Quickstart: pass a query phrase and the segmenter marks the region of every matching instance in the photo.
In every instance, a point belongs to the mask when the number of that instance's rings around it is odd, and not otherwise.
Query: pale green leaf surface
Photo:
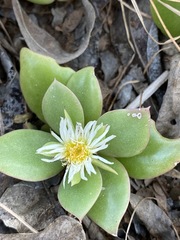
[[[152,123],[151,129],[150,140],[145,150],[141,153],[140,154],[130,158],[119,158],[119,161],[124,165],[128,172],[131,177],[139,179],[144,179],[153,178],[165,173],[165,172],[169,171],[175,167],[180,160],[180,139],[174,140],[176,139],[169,139],[165,138],[158,133],[155,127],[155,124],[152,120],[151,125]]]
[[[79,101],[72,91],[64,85],[59,82],[55,80],[53,82],[48,89],[44,96],[42,104],[42,108],[44,117],[49,126],[58,134],[59,134],[59,127],[60,119],[61,117],[65,117],[65,111],[67,112],[71,119],[74,125],[78,122],[82,123],[83,126],[84,122],[84,115],[82,107]]]
[[[97,120],[98,117],[100,117],[102,110],[102,96],[99,84],[97,79],[94,73],[94,68],[92,67],[86,67],[82,69],[73,74],[72,76],[69,80],[67,84],[67,87],[71,89],[75,94],[79,100],[84,110],[85,122],[86,123],[93,120]]]
[[[87,175],[88,179],[87,181],[81,180],[78,184],[71,186],[71,184],[66,184],[64,189],[62,182],[60,185],[58,193],[58,198],[60,203],[65,210],[69,212],[75,216],[80,220],[84,219],[83,218],[94,204],[96,201],[101,191],[102,185],[102,178],[100,173],[98,169],[96,169],[96,174],[92,174],[91,176]]]
[[[72,69],[66,67],[62,67],[57,64],[55,60],[49,57],[41,55],[32,51],[27,48],[22,48],[20,55],[20,83],[23,95],[29,107],[40,119],[44,121],[44,118],[42,112],[42,100],[44,95],[48,88],[55,79],[65,85],[74,72]]]
[[[61,163],[62,162],[58,161],[51,163],[44,162],[40,159],[44,156],[36,154],[36,150],[41,147],[48,142],[55,141],[51,134],[42,131],[34,130],[17,130],[6,134],[0,137],[0,172],[13,177],[27,181],[41,181],[49,178],[59,173],[63,168]]]
[[[107,136],[112,135],[117,136],[109,142],[109,147],[99,153],[115,157],[128,157],[136,155],[143,151],[147,145],[149,138],[149,130],[150,126],[149,125],[150,119],[149,108],[144,109],[139,109],[132,110],[124,109],[111,111],[104,114],[98,119],[98,123],[101,123],[110,125],[110,129]]]
[[[87,215],[98,225],[102,228],[107,232],[113,235],[117,236],[118,227],[121,220],[127,208],[129,203],[130,193],[130,184],[128,175],[123,165],[119,163],[116,159],[112,158],[108,158],[108,160],[115,163],[111,166],[118,174],[118,175],[108,172],[109,171],[100,170],[102,175],[103,184],[101,193],[98,199],[90,210]]]
[[[163,21],[166,27],[173,37],[178,37],[180,34],[180,19],[179,15],[180,9],[180,0],[179,2],[175,2],[167,0],[160,0],[162,1],[157,0],[153,0],[153,2],[155,5],[159,14]],[[152,5],[150,3],[150,8],[152,16],[153,19],[158,28],[160,29],[163,34],[167,35],[167,34],[158,17]]]

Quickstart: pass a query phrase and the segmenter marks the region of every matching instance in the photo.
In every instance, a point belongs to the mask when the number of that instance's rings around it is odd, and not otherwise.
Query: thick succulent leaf
[[[153,2],[156,7],[158,12],[164,23],[166,27],[173,37],[178,37],[180,34],[180,19],[179,15],[180,9],[180,1],[176,1],[164,0],[158,1],[160,0],[153,0]],[[168,35],[167,34],[156,13],[151,2],[150,6],[152,17],[155,23],[161,31],[163,33],[166,35]]]
[[[41,159],[44,156],[36,154],[36,150],[44,145],[45,143],[55,141],[51,134],[42,131],[34,130],[17,130],[6,134],[0,137],[0,172],[16,178],[28,181],[41,181],[49,178],[56,175],[58,173],[63,169],[61,162],[59,161],[52,163],[43,162]]]
[[[45,93],[50,85],[55,79],[65,85],[74,72],[72,69],[66,67],[62,67],[57,64],[55,60],[49,57],[38,54],[26,48],[23,48],[20,53],[20,83],[23,94],[26,101],[29,107],[40,119],[44,121],[44,118],[42,112],[41,106],[43,97]]]
[[[149,130],[150,126],[149,125],[150,119],[149,108],[144,109],[126,110],[128,109],[117,110],[111,111],[104,114],[98,119],[98,123],[102,123],[110,125],[110,129],[107,136],[112,135],[117,135],[114,139],[110,141],[109,146],[105,150],[101,151],[102,154],[115,157],[128,157],[136,155],[143,151],[147,145],[149,138]]]
[[[141,179],[153,178],[158,176],[174,168],[180,160],[180,139],[169,139],[165,138],[159,134],[155,127],[155,124],[152,120],[151,125],[151,130],[150,139],[148,144],[145,150],[140,154],[136,156],[129,158],[119,158],[118,160],[124,165],[130,176],[134,178]]]
[[[68,82],[67,85],[68,89],[69,88],[73,91],[80,101],[84,111],[85,120],[85,124],[86,123],[92,120],[95,120],[100,117],[102,110],[102,96],[99,84],[97,79],[94,73],[94,68],[92,67],[86,67],[73,74],[72,76]]]
[[[92,174],[91,176],[87,175],[88,179],[87,181],[81,180],[78,184],[71,186],[71,184],[66,184],[64,189],[62,182],[60,185],[58,193],[58,197],[59,201],[63,208],[75,216],[80,220],[84,219],[83,218],[94,204],[96,201],[101,191],[102,187],[102,177],[97,167],[96,172],[96,174]]]
[[[82,107],[79,101],[72,91],[64,85],[59,82],[55,80],[53,82],[48,89],[44,96],[42,104],[42,109],[44,117],[49,126],[57,133],[59,134],[59,127],[60,119],[61,117],[65,117],[65,111],[67,112],[71,119],[74,124],[77,122],[84,124],[84,115]]]
[[[110,161],[115,163],[111,166],[118,174],[118,175],[108,172],[109,171],[100,170],[102,175],[103,185],[101,193],[99,197],[93,206],[90,210],[87,215],[97,224],[107,232],[113,235],[117,236],[118,227],[121,220],[127,208],[129,203],[130,193],[130,185],[129,178],[127,172],[123,166],[123,165],[119,163],[116,159],[112,158],[106,158]]]

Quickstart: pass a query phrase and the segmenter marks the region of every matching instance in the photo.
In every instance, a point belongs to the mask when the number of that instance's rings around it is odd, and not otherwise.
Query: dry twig
[[[24,225],[32,232],[34,233],[38,233],[38,231],[31,226],[22,218],[17,214],[10,209],[2,203],[0,201],[0,207],[4,209],[5,211],[9,213],[17,219]]]

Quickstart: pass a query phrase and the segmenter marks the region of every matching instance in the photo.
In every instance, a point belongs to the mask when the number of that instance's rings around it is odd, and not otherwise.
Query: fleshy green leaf
[[[178,37],[180,34],[180,14],[179,16],[180,8],[180,1],[176,1],[164,0],[158,1],[160,0],[153,0],[153,2],[156,7],[158,12],[164,23],[166,27],[173,37]],[[161,31],[163,33],[166,35],[168,35],[167,34],[158,17],[151,3],[150,5],[151,13],[154,21],[155,23]]]
[[[92,67],[86,67],[73,74],[72,76],[69,80],[67,84],[67,87],[71,89],[75,94],[78,98],[81,103],[82,107],[83,107],[85,119],[85,123],[86,123],[92,120],[96,120],[101,115],[102,109],[102,96],[99,84],[97,79],[94,73],[94,68]]]
[[[158,133],[155,127],[155,124],[152,120],[151,125],[151,133],[149,142],[145,150],[140,154],[136,156],[129,158],[119,158],[119,161],[124,165],[128,172],[130,176],[134,178],[141,179],[153,178],[158,176],[174,168],[180,160],[180,139],[175,140],[165,138]]]
[[[41,106],[43,97],[45,93],[50,85],[55,79],[65,85],[74,72],[72,69],[66,67],[62,67],[57,64],[55,60],[49,57],[38,54],[26,48],[23,48],[20,53],[20,83],[23,94],[26,101],[29,107],[40,119],[44,121],[44,118],[42,112]]]
[[[56,175],[63,169],[62,165],[60,161],[49,163],[44,162],[40,159],[44,156],[36,154],[36,150],[41,147],[46,143],[55,140],[50,133],[45,132],[36,130],[17,130],[6,134],[0,137],[0,172],[16,178],[28,181],[41,181],[49,178]]]
[[[105,150],[101,151],[102,154],[111,156],[116,157],[128,157],[136,155],[143,151],[147,145],[149,138],[149,128],[150,128],[149,124],[150,118],[149,109],[139,109],[132,110],[123,109],[119,110],[116,110],[108,112],[104,114],[98,119],[98,123],[101,123],[110,125],[110,129],[107,136],[112,135],[117,135],[114,139],[110,141],[109,146]]]
[[[44,96],[42,104],[42,108],[44,117],[46,121],[49,125],[55,132],[59,134],[59,129],[60,117],[65,117],[65,111],[67,112],[71,119],[74,125],[78,122],[84,124],[84,115],[82,107],[79,101],[72,91],[64,85],[59,82],[55,80],[53,82],[48,89]]]
[[[130,191],[130,184],[128,175],[123,165],[119,163],[116,159],[112,158],[108,158],[109,162],[110,161],[115,163],[111,167],[119,174],[117,175],[100,169],[102,175],[103,185],[101,193],[99,197],[93,206],[90,210],[87,215],[97,224],[107,232],[113,235],[117,236],[118,227],[121,220],[126,210],[129,203]]]
[[[94,204],[96,201],[101,191],[102,185],[102,178],[100,173],[98,169],[96,169],[96,174],[92,174],[91,176],[87,175],[88,179],[87,181],[81,180],[78,184],[71,186],[71,184],[66,184],[64,189],[62,182],[60,185],[58,193],[58,197],[59,201],[63,208],[75,216],[79,219],[82,220],[83,218]]]

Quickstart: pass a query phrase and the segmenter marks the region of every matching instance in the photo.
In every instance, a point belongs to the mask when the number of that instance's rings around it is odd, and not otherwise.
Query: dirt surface
[[[19,84],[19,53],[22,47],[27,46],[40,53],[47,52],[56,59],[59,64],[78,70],[86,66],[94,66],[103,93],[104,105],[104,111],[132,107],[151,106],[151,115],[157,124],[157,128],[162,135],[171,138],[180,138],[180,132],[180,89],[180,55],[173,44],[159,45],[149,37],[132,6],[131,1],[126,1],[125,6],[122,1],[103,0],[81,1],[57,1],[49,5],[36,5],[27,1],[5,0],[0,2],[0,134],[2,135],[10,131],[21,128],[27,128],[30,123],[38,126],[39,122],[36,117],[29,110],[22,96]],[[148,180],[137,180],[131,179],[131,190],[132,194],[129,207],[119,227],[118,238],[108,235],[88,219],[84,218],[83,225],[87,239],[124,239],[128,228],[128,239],[143,240],[152,240],[156,239],[167,240],[175,240],[180,232],[180,184],[179,165],[174,170],[157,178]],[[157,41],[163,42],[167,40],[157,29],[152,21],[149,9],[149,1],[139,0],[138,4],[147,30]],[[46,189],[52,205],[55,210],[54,219],[65,213],[59,206],[55,197],[56,187],[59,180],[59,176],[46,182],[39,188]],[[0,173],[0,197],[7,188],[19,182]],[[0,232],[4,234],[12,231],[1,223]],[[159,83],[156,87],[152,85],[149,96],[146,90],[150,84],[154,83],[158,79]],[[134,208],[136,212],[131,222],[131,218]],[[145,199],[135,208],[141,198]],[[38,46],[41,41],[41,50]],[[139,100],[134,100],[140,95]]]

